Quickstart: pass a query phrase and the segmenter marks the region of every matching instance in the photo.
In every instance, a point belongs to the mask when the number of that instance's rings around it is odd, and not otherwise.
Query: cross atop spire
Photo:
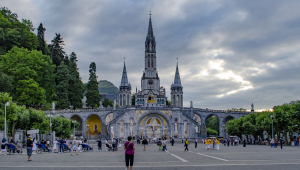
[[[151,13],[151,9],[149,12],[150,18],[152,14]]]

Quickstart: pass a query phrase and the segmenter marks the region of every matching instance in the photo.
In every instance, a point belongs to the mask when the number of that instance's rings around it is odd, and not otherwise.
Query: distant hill
[[[104,93],[111,94],[117,93],[118,95],[119,90],[114,84],[106,80],[102,80],[98,81],[99,83],[98,88],[100,93]]]

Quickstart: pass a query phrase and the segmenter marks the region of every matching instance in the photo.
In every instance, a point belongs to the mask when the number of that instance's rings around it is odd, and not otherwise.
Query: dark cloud
[[[69,54],[73,51],[78,55],[78,64],[83,81],[87,81],[89,75],[88,71],[90,62],[97,62],[97,73],[99,80],[107,79],[119,87],[125,56],[129,80],[135,89],[136,85],[140,90],[140,80],[144,66],[144,43],[146,36],[149,19],[149,10],[153,11],[153,28],[157,43],[157,52],[158,70],[161,81],[161,86],[165,86],[169,97],[171,83],[174,81],[176,58],[179,58],[179,68],[184,89],[184,105],[188,107],[191,99],[195,107],[219,109],[238,108],[250,109],[252,101],[257,109],[264,109],[271,108],[276,105],[298,99],[300,91],[299,86],[300,59],[299,55],[300,51],[300,18],[299,1],[282,1],[278,0],[256,1],[243,0],[239,1],[223,1],[219,0],[203,1],[147,1],[142,0],[120,1],[116,0],[102,1],[90,0],[86,1],[76,0],[54,0],[50,1],[42,0],[20,1],[2,0],[1,5],[6,6],[22,18],[31,19],[36,28],[41,21],[46,28],[46,39],[49,44],[55,33],[61,33],[66,45],[64,50]]]

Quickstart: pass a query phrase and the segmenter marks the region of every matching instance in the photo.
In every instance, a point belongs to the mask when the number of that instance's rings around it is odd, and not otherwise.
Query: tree
[[[13,88],[11,94],[16,101],[19,96],[16,93],[16,89],[20,80],[28,80],[32,79],[42,88],[46,91],[46,101],[51,102],[53,96],[55,91],[55,74],[53,74],[55,67],[48,56],[43,55],[41,51],[35,51],[37,50],[30,51],[24,48],[14,47],[4,55],[0,59],[0,64],[2,67],[2,71],[7,75],[14,78],[12,84]],[[18,93],[19,95],[22,93]]]
[[[17,86],[16,90],[17,100],[18,104],[22,105],[26,105],[28,107],[31,105],[40,105],[46,103],[46,98],[45,91],[43,88],[39,87],[39,84],[37,83],[32,79],[27,79],[29,80],[19,80]]]
[[[211,129],[216,131],[219,132],[219,120],[217,116],[212,116],[208,118],[207,118],[205,122],[207,128],[211,128]]]
[[[208,127],[207,130],[207,136],[218,135],[218,132],[215,130]]]
[[[63,109],[68,109],[70,106],[69,97],[68,99],[69,93],[68,95],[69,89],[69,72],[68,67],[63,63],[65,62],[61,62],[61,63],[57,70],[57,81],[59,82],[57,86],[56,92],[57,100],[57,107]]]
[[[2,55],[13,48],[14,46],[27,48],[29,50],[36,50],[38,45],[38,40],[37,36],[33,33],[31,32],[34,30],[32,22],[30,20],[22,19],[22,22],[19,21],[18,18],[17,14],[13,13],[8,9],[4,7],[2,7],[0,11],[0,55]]]
[[[43,54],[46,55],[50,55],[50,52],[48,46],[46,44],[44,36],[45,38],[45,34],[46,28],[44,28],[42,23],[41,22],[37,30],[38,31],[37,34],[38,39],[39,43],[38,48],[37,46],[37,50],[42,51]]]
[[[58,67],[60,65],[64,58],[65,52],[62,50],[64,49],[63,46],[65,45],[63,39],[59,33],[55,33],[56,35],[51,42],[52,42],[49,46],[50,52],[50,56],[54,64]]]
[[[104,106],[102,107],[107,107],[108,106],[113,107],[113,101],[112,101],[107,98],[105,98],[102,104]]]
[[[135,106],[135,94],[132,94],[132,106]]]
[[[12,77],[6,75],[6,74],[1,71],[1,66],[0,69],[0,92],[6,92],[10,93],[11,92],[13,88],[12,83],[13,81]]]
[[[87,85],[87,89],[86,98],[87,98],[86,102],[89,107],[95,108],[99,105],[100,99],[98,87],[99,82],[98,84],[96,73],[96,65],[93,61],[90,65],[90,71],[89,69],[90,74],[89,81]]]
[[[77,108],[82,108],[82,100],[83,96],[82,87],[82,83],[79,72],[78,73],[77,62],[78,61],[75,53],[73,51],[70,55],[69,66],[70,79],[69,80],[69,100],[71,105],[73,106],[74,110]]]

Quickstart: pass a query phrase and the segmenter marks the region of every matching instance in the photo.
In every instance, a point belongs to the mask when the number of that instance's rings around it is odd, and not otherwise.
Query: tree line
[[[99,106],[100,99],[96,71],[96,65],[93,61],[90,65],[90,76],[89,81],[86,85],[82,82],[77,65],[78,60],[75,52],[71,52],[68,56],[64,50],[65,45],[60,33],[55,33],[55,37],[52,39],[50,45],[45,42],[45,33],[46,29],[41,22],[37,30],[37,34],[34,33],[35,29],[31,21],[26,19],[18,20],[18,15],[6,8],[2,6],[0,13],[0,92],[7,92],[18,105],[25,105],[27,108],[45,105],[51,107],[51,103],[55,100],[57,108],[62,109],[69,109],[71,105],[73,109],[82,108],[82,102],[83,94],[86,90],[87,105],[94,108]]]
[[[0,129],[4,129],[4,106],[7,101],[11,104],[7,109],[7,127],[9,135],[14,136],[16,129],[28,130],[35,129],[39,129],[41,134],[44,134],[50,130],[50,121],[43,111],[35,109],[44,106],[46,110],[51,109],[52,102],[56,102],[56,108],[61,109],[70,109],[71,105],[73,109],[82,108],[82,102],[83,94],[86,90],[87,105],[94,108],[99,106],[100,99],[96,71],[96,65],[93,61],[90,65],[90,76],[89,81],[86,85],[82,82],[77,65],[77,56],[75,52],[71,52],[68,56],[64,50],[65,45],[61,34],[57,33],[48,45],[45,39],[45,33],[46,29],[41,22],[36,30],[31,21],[26,19],[18,20],[18,15],[12,12],[5,6],[0,9]],[[52,117],[52,130],[55,131],[57,136],[69,136],[72,132],[71,120],[60,117]],[[33,32],[37,30],[37,35]]]
[[[228,134],[237,136],[242,137],[242,135],[253,135],[257,141],[260,136],[263,140],[263,132],[267,132],[270,137],[272,133],[272,119],[273,121],[273,133],[278,139],[282,133],[286,142],[288,136],[292,136],[293,132],[299,133],[300,129],[300,101],[292,101],[292,102],[279,105],[273,107],[273,112],[269,111],[258,113],[251,113],[245,116],[238,119],[233,119],[228,121],[226,125],[226,130]]]

